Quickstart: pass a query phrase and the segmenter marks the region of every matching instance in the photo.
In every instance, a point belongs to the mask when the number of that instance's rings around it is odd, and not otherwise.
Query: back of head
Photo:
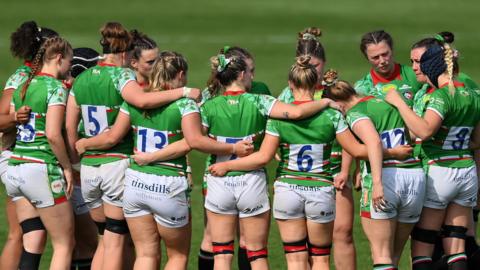
[[[325,51],[323,46],[320,42],[319,39],[322,34],[321,30],[316,27],[310,27],[298,33],[298,39],[297,43],[296,56],[309,55],[317,58],[321,60],[326,61]]]
[[[389,45],[390,49],[393,50],[393,40],[390,34],[386,32],[383,30],[379,30],[375,31],[369,32],[362,36],[360,44],[360,49],[366,58],[367,57],[366,50],[369,44],[378,44],[384,41]]]
[[[314,88],[318,80],[318,76],[314,65],[309,64],[311,57],[307,55],[296,57],[296,63],[291,66],[288,77],[289,82],[293,84],[297,88],[314,91]]]
[[[207,83],[207,86],[210,92],[211,96],[216,96],[220,90],[232,84],[238,77],[240,73],[247,70],[247,65],[245,61],[246,59],[244,55],[239,55],[229,51],[227,53],[218,55],[210,58],[211,66],[211,74],[209,79]]]
[[[338,72],[332,69],[328,69],[324,74],[322,84],[325,88],[324,96],[328,98],[332,99],[336,101],[346,101],[350,100],[354,96],[356,96],[356,91],[348,82],[338,79]]]
[[[176,52],[172,51],[162,51],[159,55],[152,68],[152,72],[149,79],[149,91],[154,90],[166,90],[171,89],[170,82],[175,79],[178,73],[182,71],[186,74],[188,70],[188,65],[185,58],[180,54]]]
[[[102,38],[99,43],[102,45],[104,54],[112,54],[124,52],[128,51],[132,49],[132,39],[131,35],[123,26],[123,25],[117,22],[107,22],[100,30]]]
[[[75,48],[73,51],[73,58],[71,64],[72,64],[71,69],[71,73],[72,77],[76,78],[79,74],[88,69],[96,65],[99,59],[99,53],[93,49],[89,48]]]
[[[221,49],[219,53],[221,54],[225,54],[227,53],[230,55],[238,57],[242,57],[253,60],[253,56],[249,51],[244,48],[236,46],[223,46],[225,47]]]
[[[55,31],[48,28],[43,27],[39,27],[34,21],[29,21],[23,23],[16,31],[11,34],[10,39],[11,40],[10,49],[13,56],[29,61],[33,60],[34,57],[40,47],[45,40],[52,37],[59,36]]]
[[[137,60],[141,58],[142,51],[147,50],[151,50],[157,48],[157,45],[155,41],[146,35],[136,30],[132,30],[130,33],[132,38],[132,42],[133,50],[132,57]]]

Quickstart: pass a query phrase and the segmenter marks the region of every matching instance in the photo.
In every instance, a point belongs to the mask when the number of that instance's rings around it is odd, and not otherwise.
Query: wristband
[[[75,163],[71,165],[73,170],[78,171],[76,172],[80,172],[81,165],[79,161],[78,163]]]
[[[184,86],[183,88],[183,92],[182,96],[186,98],[189,96],[192,89],[193,88],[191,88]]]

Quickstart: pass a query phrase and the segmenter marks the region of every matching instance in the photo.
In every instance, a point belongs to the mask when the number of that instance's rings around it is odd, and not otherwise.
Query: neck
[[[243,86],[238,84],[234,82],[230,86],[226,87],[226,91],[231,92],[237,92],[246,91],[244,87]]]
[[[292,90],[292,91],[295,101],[308,101],[313,100],[313,91],[306,89],[304,89],[299,88]]]
[[[136,79],[139,84],[147,84],[148,80],[149,79],[139,73],[140,72],[136,71]]]
[[[352,108],[354,106],[359,102],[361,98],[355,95],[353,96],[349,99],[350,100],[344,102],[345,104],[345,109],[348,110]]]
[[[123,62],[122,60],[122,56],[118,54],[106,54],[104,55],[105,59],[104,58],[103,63],[109,64],[117,66],[122,66]]]
[[[438,78],[438,86],[444,85],[445,84],[449,82],[450,80],[447,74],[441,74]]]
[[[55,66],[45,63],[40,71],[40,73],[44,73],[49,74],[55,77],[56,78],[58,78],[58,70]]]

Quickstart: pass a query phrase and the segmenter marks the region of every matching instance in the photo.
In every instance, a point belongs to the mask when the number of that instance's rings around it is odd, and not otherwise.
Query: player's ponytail
[[[445,53],[445,62],[447,66],[446,70],[448,75],[449,80],[448,84],[449,90],[450,95],[454,96],[455,94],[455,87],[453,82],[454,74],[454,54],[453,50],[448,43],[445,43],[443,49],[444,47]]]
[[[320,42],[319,39],[322,34],[322,32],[319,28],[315,27],[309,27],[298,33],[298,37],[296,53],[296,57],[303,55],[309,55],[317,58],[323,61],[326,61],[325,51],[323,46]]]
[[[218,95],[220,91],[233,83],[238,77],[240,73],[247,70],[247,66],[244,55],[235,55],[227,50],[226,54],[219,54],[216,56],[210,58],[211,68],[211,73],[210,77],[207,82],[207,87],[209,92],[212,97]]]
[[[20,58],[27,61],[33,61],[34,58],[42,44],[46,39],[53,37],[58,36],[58,33],[48,28],[39,26],[33,21],[27,21],[22,24],[16,31],[11,34],[10,39],[10,50],[13,56]]]
[[[323,77],[322,85],[324,86],[325,90],[325,97],[332,99],[336,101],[346,101],[350,100],[354,96],[356,96],[356,92],[354,88],[346,81],[338,79],[338,72],[332,69],[328,69],[325,73]]]
[[[113,54],[125,52],[129,51],[133,49],[132,44],[132,39],[131,35],[123,26],[123,25],[117,22],[107,22],[100,30],[102,38],[100,41],[101,46],[102,46],[104,54]]]
[[[313,92],[315,86],[318,80],[318,76],[314,66],[309,63],[311,56],[305,55],[296,58],[296,64],[292,65],[288,75],[288,79],[295,87],[307,90],[311,90]]]

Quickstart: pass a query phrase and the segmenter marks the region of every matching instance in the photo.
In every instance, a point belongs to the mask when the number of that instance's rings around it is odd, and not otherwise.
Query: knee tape
[[[234,240],[232,240],[228,242],[212,242],[213,251],[214,257],[215,255],[228,254],[234,254]]]
[[[253,251],[251,250],[247,250],[247,257],[249,262],[251,262],[255,260],[263,258],[267,258],[268,256],[268,250],[265,246],[265,248],[258,250]]]
[[[292,253],[300,252],[304,252],[308,251],[307,243],[307,239],[306,238],[304,239],[299,241],[293,242],[283,242],[283,245],[285,254]]]
[[[439,231],[423,229],[419,227],[414,227],[411,234],[412,239],[418,241],[430,244],[435,244],[437,236],[439,235]]]
[[[94,222],[96,225],[97,226],[98,234],[103,236],[104,235],[104,231],[106,226],[106,223],[104,222]]]
[[[120,220],[112,219],[107,217],[106,220],[105,230],[107,230],[114,233],[121,234],[121,235],[128,234],[129,232],[128,226],[126,220]]]
[[[20,225],[24,234],[28,233],[32,231],[41,230],[45,230],[45,228],[43,223],[39,217],[35,217],[35,218],[28,219],[21,222]]]
[[[331,252],[331,247],[332,247],[331,243],[330,245],[319,247],[321,246],[316,246],[310,243],[308,243],[308,247],[309,255],[312,256],[329,256]]]
[[[442,237],[447,238],[454,238],[465,239],[466,237],[466,233],[468,229],[466,227],[460,226],[447,225],[443,225],[442,228]]]

